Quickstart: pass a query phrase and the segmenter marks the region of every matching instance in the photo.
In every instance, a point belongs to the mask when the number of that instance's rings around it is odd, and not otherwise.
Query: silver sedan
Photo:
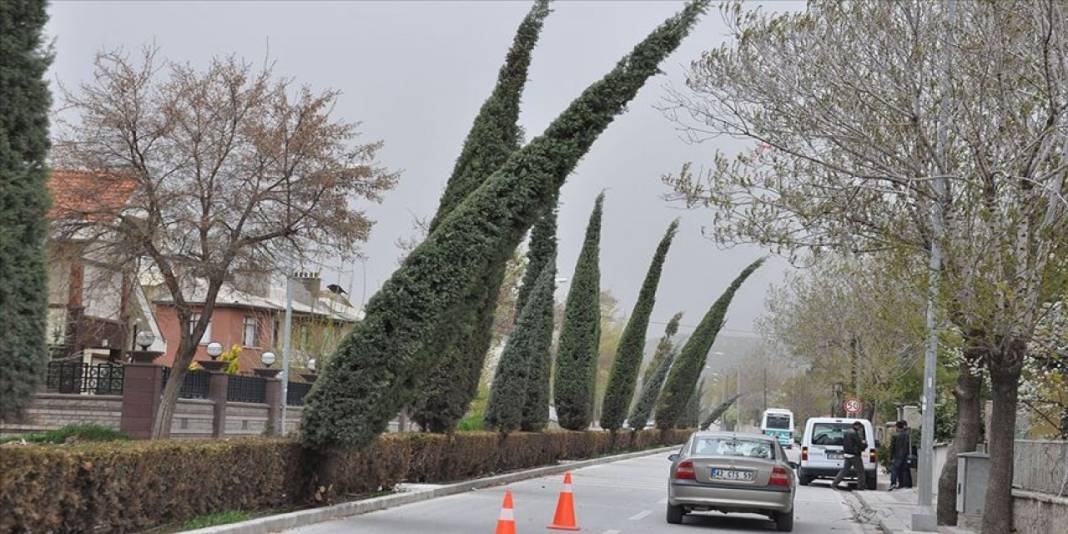
[[[792,531],[794,501],[797,480],[784,451],[773,437],[756,434],[717,432],[695,432],[678,453],[670,456],[672,463],[668,488],[667,523],[680,524],[684,515],[691,512],[716,511],[726,513],[752,513],[766,515],[776,522],[779,531]]]

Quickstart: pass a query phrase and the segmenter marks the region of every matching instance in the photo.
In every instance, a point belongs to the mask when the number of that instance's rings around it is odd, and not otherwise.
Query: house
[[[147,297],[136,280],[136,265],[117,265],[93,250],[91,238],[77,233],[65,234],[53,231],[45,245],[48,264],[48,312],[47,339],[53,358],[80,358],[90,364],[93,360],[117,359],[123,351],[134,349],[133,341],[139,329],[149,329],[157,339],[148,349],[162,351],[166,348]],[[135,189],[135,182],[121,177],[95,175],[88,172],[56,170],[50,176],[48,184],[53,203],[47,217],[53,222],[75,222],[103,217],[113,217],[125,206]]]
[[[286,300],[285,283],[273,282],[266,276],[247,276],[236,276],[234,281],[224,283],[220,289],[208,327],[199,342],[193,361],[210,360],[206,350],[208,343],[219,342],[227,351],[236,346],[240,348],[238,363],[240,374],[250,374],[254,368],[262,367],[261,356],[266,351],[274,352],[280,360],[282,353]],[[331,353],[344,334],[363,317],[363,313],[351,304],[343,295],[343,290],[333,284],[324,290],[318,278],[293,281],[291,344],[292,366],[305,368],[310,360]],[[160,284],[149,281],[147,287],[163,337],[168,340],[166,353],[155,361],[168,366],[173,365],[177,352],[181,329],[172,296]],[[186,300],[195,311],[190,323],[199,320],[206,290],[206,283],[199,281],[186,291]]]

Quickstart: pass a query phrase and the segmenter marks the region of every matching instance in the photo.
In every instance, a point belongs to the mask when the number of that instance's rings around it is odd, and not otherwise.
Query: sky
[[[155,44],[164,58],[204,67],[212,58],[232,54],[258,62],[269,56],[278,73],[317,90],[336,89],[343,91],[334,112],[339,119],[361,123],[362,140],[383,140],[378,163],[402,171],[398,186],[379,204],[360,204],[377,224],[363,250],[367,260],[322,271],[324,280],[351,287],[355,302],[371,296],[398,266],[396,240],[412,236],[414,217],[431,218],[472,120],[491,89],[517,25],[531,5],[526,1],[466,2],[277,1],[203,2],[180,1],[52,1],[47,31],[54,41],[55,61],[49,73],[49,82],[73,88],[91,79],[94,53],[120,47],[135,53],[143,46]],[[671,191],[659,179],[689,161],[709,161],[715,149],[748,149],[750,142],[721,138],[696,145],[683,142],[675,125],[655,109],[669,86],[682,86],[688,63],[729,38],[719,11],[712,9],[662,68],[665,73],[650,80],[629,107],[605,132],[569,178],[560,195],[558,271],[566,278],[572,274],[595,196],[606,191],[601,243],[601,285],[618,297],[621,309],[630,313],[655,247],[672,219],[680,217],[680,230],[666,259],[649,336],[658,336],[662,326],[676,311],[684,311],[683,332],[695,325],[740,269],[768,252],[752,245],[723,249],[701,235],[702,228],[713,220],[709,210],[687,210],[662,198]],[[679,9],[682,1],[556,1],[534,53],[519,120],[530,138],[540,133],[586,86],[603,75],[656,25]],[[789,265],[774,256],[736,294],[723,332],[728,335],[751,336],[770,284],[780,282]],[[797,2],[775,2],[770,9],[800,8]]]

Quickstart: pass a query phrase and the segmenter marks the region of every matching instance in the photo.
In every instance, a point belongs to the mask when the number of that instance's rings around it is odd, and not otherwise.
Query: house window
[[[211,337],[211,323],[210,319],[198,344],[204,345],[209,344]],[[187,328],[190,333],[192,333],[201,317],[201,313],[192,313],[189,320]]]
[[[244,317],[243,328],[243,345],[249,347],[254,347],[259,346],[259,323],[256,317],[252,315],[247,315]]]

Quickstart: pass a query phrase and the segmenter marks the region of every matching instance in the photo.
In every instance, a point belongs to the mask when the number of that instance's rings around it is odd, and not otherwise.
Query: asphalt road
[[[666,480],[669,463],[666,453],[580,469],[573,472],[578,526],[585,532],[608,534],[723,532],[739,533],[775,531],[774,523],[760,516],[709,514],[688,515],[683,525],[669,525],[665,522]],[[493,534],[505,488],[500,487],[451,496],[301,528],[289,532],[304,534],[352,533],[371,534],[431,533],[436,534]],[[825,485],[799,487],[795,503],[795,533],[838,533],[859,534],[864,531],[852,519],[852,514],[844,496]],[[551,532],[544,527],[551,522],[563,476],[553,476],[509,485],[514,497],[517,533]]]

